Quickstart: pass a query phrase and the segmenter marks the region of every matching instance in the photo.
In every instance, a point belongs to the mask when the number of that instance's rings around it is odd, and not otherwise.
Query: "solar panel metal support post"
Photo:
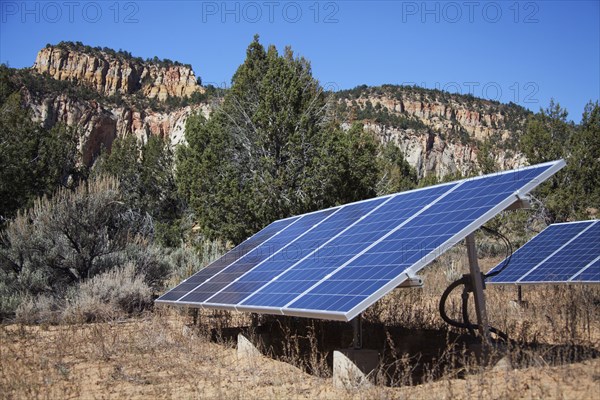
[[[474,232],[466,236],[466,242],[469,265],[476,312],[477,317],[477,321],[484,346],[490,344],[490,340],[484,289],[484,282],[478,263]]]
[[[352,321],[353,329],[353,348],[357,350],[362,348],[362,314],[358,314]]]

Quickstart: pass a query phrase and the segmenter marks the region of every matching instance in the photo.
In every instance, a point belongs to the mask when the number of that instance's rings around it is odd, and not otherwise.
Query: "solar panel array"
[[[513,203],[564,166],[563,160],[518,169],[385,196],[306,214],[274,222],[216,261],[159,298],[158,303],[340,320],[350,320],[480,226]]]
[[[507,267],[494,277],[489,278],[486,282],[492,284],[517,284],[586,282],[591,283],[600,283],[600,220],[595,220],[575,222],[556,224],[551,225],[520,248],[513,254]],[[500,270],[504,261],[490,271],[494,272]]]

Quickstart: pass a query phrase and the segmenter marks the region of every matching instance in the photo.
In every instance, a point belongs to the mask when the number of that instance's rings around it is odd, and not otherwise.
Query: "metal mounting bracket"
[[[423,287],[423,280],[420,276],[416,275],[410,277],[404,281],[399,285],[395,288],[406,288]]]
[[[520,209],[530,209],[531,207],[531,203],[529,195],[524,195],[516,194],[516,201],[506,208],[505,210],[508,211]]]

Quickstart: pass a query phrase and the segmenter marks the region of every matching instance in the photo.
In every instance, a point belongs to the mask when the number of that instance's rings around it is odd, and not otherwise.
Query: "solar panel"
[[[275,222],[239,246],[244,251],[233,251],[196,274],[158,299],[159,303],[341,320],[350,320],[387,293],[414,275],[427,264],[500,212],[508,207],[564,166],[563,160],[512,170],[395,194],[341,206]]]
[[[491,284],[524,284],[543,283],[600,282],[600,220],[595,220],[555,224],[551,225],[520,248],[514,253],[507,267],[497,275],[490,278],[486,281]],[[504,261],[490,271],[491,272],[499,271]]]
[[[223,269],[212,275],[206,280],[198,285],[190,292],[181,298],[180,301],[185,302],[203,302],[226,287],[235,280],[267,259],[276,254],[285,253],[287,249],[307,231],[317,226],[339,210],[339,208],[334,208],[307,215],[304,215],[288,225],[282,230],[268,240],[262,243],[243,257],[241,257]]]
[[[281,232],[288,226],[296,221],[299,217],[291,217],[293,218],[275,221],[239,245],[211,264],[194,275],[190,277],[171,290],[160,297],[160,301],[174,301],[179,299],[235,262],[243,258],[258,247]]]

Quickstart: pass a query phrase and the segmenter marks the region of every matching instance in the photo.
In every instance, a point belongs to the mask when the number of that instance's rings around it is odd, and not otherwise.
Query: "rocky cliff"
[[[82,135],[80,147],[85,165],[91,165],[102,148],[110,148],[115,137],[133,134],[144,142],[150,135],[158,135],[169,139],[173,145],[183,142],[186,121],[191,114],[200,112],[208,116],[215,103],[208,102],[203,88],[197,84],[195,75],[190,66],[167,60],[143,60],[125,52],[91,47],[73,43],[61,43],[55,46],[48,46],[40,51],[22,90],[24,101],[33,111],[34,118],[49,127],[59,122],[78,128]],[[378,87],[363,86],[335,93],[338,118],[346,128],[353,122],[360,122],[384,143],[392,142],[402,150],[407,160],[416,170],[419,177],[434,175],[438,177],[454,173],[469,174],[478,169],[478,153],[484,140],[493,144],[493,156],[499,168],[512,168],[525,164],[525,158],[517,152],[515,144],[529,112],[513,104],[507,105],[475,98],[419,88],[385,85]]]
[[[34,96],[26,90],[23,90],[25,101],[32,110],[34,118],[49,128],[59,122],[78,129],[81,135],[80,148],[83,163],[88,166],[92,164],[103,148],[110,149],[115,138],[133,134],[144,143],[152,134],[169,139],[173,146],[184,140],[185,125],[188,117],[195,113],[201,113],[207,118],[211,107],[208,103],[190,105],[167,111],[158,111],[150,109],[139,109],[134,106],[111,106],[95,100],[86,100],[76,99],[64,94],[56,96]]]
[[[169,96],[180,97],[190,96],[196,92],[203,92],[203,88],[197,84],[196,76],[189,66],[163,62],[159,64],[145,61],[138,58],[128,57],[123,53],[110,52],[97,48],[89,48],[88,52],[80,46],[70,43],[63,43],[56,46],[49,46],[39,51],[32,69],[39,73],[45,73],[54,79],[68,81],[82,85],[87,85],[103,95],[114,95],[118,93],[123,95],[132,94],[139,92],[149,98],[157,98],[165,101]]]
[[[435,176],[439,178],[449,175],[459,174],[466,176],[479,169],[479,145],[475,143],[463,143],[459,141],[444,140],[441,135],[428,131],[422,131],[411,129],[403,129],[367,122],[365,128],[376,134],[383,143],[391,142],[400,148],[409,164],[414,167],[419,178],[427,176]],[[511,169],[526,165],[526,159],[522,154],[509,149],[496,148],[492,155],[496,166],[500,169]]]
[[[86,46],[79,44],[62,42],[55,46],[49,46],[39,51],[32,69],[18,71],[23,102],[32,110],[33,118],[47,127],[62,123],[74,128],[81,134],[79,150],[84,164],[91,165],[103,148],[110,149],[115,138],[132,134],[144,142],[153,134],[169,139],[174,146],[184,140],[185,123],[191,114],[200,112],[208,117],[211,107],[204,97],[205,89],[197,83],[196,77],[190,66],[167,60],[143,60],[125,52]]]
[[[450,174],[468,174],[478,169],[478,154],[483,142],[491,143],[494,151],[492,155],[498,167],[504,169],[512,168],[524,165],[526,161],[524,156],[516,151],[516,143],[524,128],[524,124],[529,112],[521,107],[513,104],[507,105],[468,96],[454,95],[444,92],[419,88],[387,85],[379,87],[361,87],[337,93],[340,117],[346,121],[346,126],[353,122],[362,122],[367,129],[375,133],[383,143],[392,142],[402,150],[407,160],[416,170],[419,177],[434,175],[440,177]]]

